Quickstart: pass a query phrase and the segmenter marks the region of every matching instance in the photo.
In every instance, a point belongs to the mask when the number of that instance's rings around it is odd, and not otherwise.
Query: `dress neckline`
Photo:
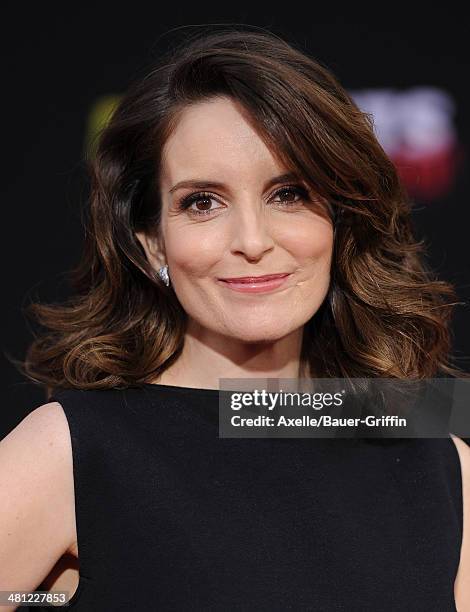
[[[204,388],[188,387],[162,384],[158,383],[142,383],[142,386],[149,388],[161,388],[167,390],[171,390],[184,393],[199,394],[206,394],[212,396],[219,394],[219,392],[224,390]]]

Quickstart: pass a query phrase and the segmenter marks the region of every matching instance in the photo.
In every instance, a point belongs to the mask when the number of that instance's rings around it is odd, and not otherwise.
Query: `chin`
[[[225,331],[225,335],[244,342],[251,343],[271,343],[281,339],[296,330],[299,326],[292,326],[292,324],[282,327],[274,322],[271,322],[257,325],[251,323],[242,323],[239,327],[230,329]]]

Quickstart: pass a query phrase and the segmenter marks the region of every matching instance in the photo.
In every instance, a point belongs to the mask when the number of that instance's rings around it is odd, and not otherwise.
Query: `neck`
[[[162,374],[156,382],[170,385],[214,389],[219,388],[219,378],[247,379],[283,378],[296,379],[300,377],[300,356],[303,327],[282,338],[271,342],[245,342],[218,334],[194,324],[189,323],[182,352],[178,359]]]

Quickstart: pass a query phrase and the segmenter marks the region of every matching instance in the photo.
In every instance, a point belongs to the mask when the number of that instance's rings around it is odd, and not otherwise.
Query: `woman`
[[[416,378],[462,374],[449,363],[452,287],[432,278],[420,258],[421,245],[413,240],[409,206],[395,169],[376,140],[369,117],[363,114],[328,70],[282,40],[266,32],[231,28],[195,37],[174,51],[126,93],[101,137],[91,167],[92,186],[84,257],[74,276],[75,296],[65,305],[34,305],[33,311],[50,332],[32,342],[25,364],[25,373],[50,391],[49,402],[33,410],[0,444],[0,474],[10,502],[1,508],[0,590],[70,590],[74,609],[87,610],[392,610],[470,610],[470,535],[462,530],[470,521],[470,451],[460,438],[395,440],[393,445],[343,439],[219,439],[217,417],[219,378],[365,377]]]

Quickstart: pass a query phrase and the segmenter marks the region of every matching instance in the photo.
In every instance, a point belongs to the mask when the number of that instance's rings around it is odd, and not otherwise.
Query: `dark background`
[[[0,438],[7,434],[26,414],[46,400],[43,390],[23,378],[5,356],[21,358],[33,335],[22,309],[31,301],[61,301],[69,291],[62,275],[78,262],[82,242],[81,209],[86,201],[88,185],[83,162],[86,127],[90,111],[99,96],[122,93],[137,74],[142,74],[159,53],[199,25],[231,23],[261,26],[289,40],[326,65],[349,91],[379,88],[392,88],[404,91],[417,86],[439,87],[454,99],[456,112],[453,119],[458,141],[459,161],[454,178],[441,196],[417,199],[414,212],[416,234],[429,243],[429,262],[443,280],[454,282],[463,304],[456,308],[454,318],[454,351],[463,370],[470,371],[470,315],[467,303],[470,298],[468,172],[468,152],[470,140],[467,24],[464,19],[446,23],[439,19],[395,24],[346,22],[333,19],[319,21],[309,14],[273,15],[272,10],[239,12],[222,18],[216,12],[184,11],[183,18],[176,7],[171,17],[140,7],[120,14],[115,5],[100,16],[95,10],[66,14],[27,14],[4,26],[4,114],[3,240],[3,311],[4,329],[2,348],[3,395]]]

